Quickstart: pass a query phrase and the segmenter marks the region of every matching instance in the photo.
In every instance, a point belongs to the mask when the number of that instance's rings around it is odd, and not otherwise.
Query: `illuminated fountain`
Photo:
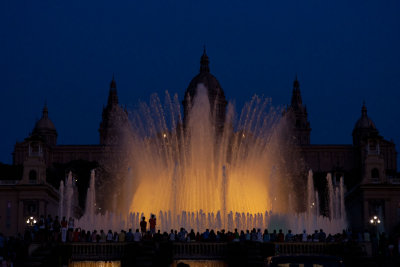
[[[148,220],[151,213],[157,216],[157,228],[166,231],[182,227],[202,232],[207,228],[227,230],[260,228],[291,230],[298,234],[305,229],[310,233],[317,229],[322,228],[329,233],[341,232],[346,227],[343,178],[338,186],[333,186],[331,176],[327,175],[329,216],[319,215],[319,198],[313,186],[312,171],[309,172],[307,185],[300,189],[307,192],[303,198],[305,203],[298,204],[296,194],[299,189],[294,187],[293,179],[301,179],[290,176],[292,151],[287,141],[289,136],[279,110],[273,110],[269,101],[254,97],[243,109],[239,119],[235,119],[234,107],[229,104],[223,130],[213,126],[212,114],[206,88],[199,83],[187,123],[183,123],[178,97],[171,98],[167,95],[164,106],[156,95],[152,99],[150,105],[142,104],[141,111],[132,115],[132,130],[128,135],[124,136],[128,159],[124,166],[129,172],[119,185],[119,191],[126,197],[107,212],[101,215],[96,213],[94,172],[92,172],[85,215],[76,223],[84,229],[137,229],[142,215]],[[303,212],[297,212],[299,206],[303,206]]]
[[[77,190],[74,185],[72,174],[72,172],[69,172],[69,173],[66,180],[66,184],[64,187],[64,181],[61,181],[60,184],[59,190],[60,194],[59,211],[59,218],[62,219],[64,215],[68,221],[69,217],[73,216],[73,210],[74,208],[77,203],[75,202],[77,197],[77,193],[76,195]],[[74,193],[75,190],[75,195]]]

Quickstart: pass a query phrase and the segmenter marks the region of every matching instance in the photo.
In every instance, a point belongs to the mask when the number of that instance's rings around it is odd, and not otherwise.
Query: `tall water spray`
[[[67,178],[65,194],[66,192],[65,201],[65,212],[66,218],[69,218],[73,216],[73,195],[74,190],[73,187],[73,183],[72,172],[69,172],[69,173]]]
[[[156,96],[152,98],[150,105],[142,104],[141,113],[134,113],[132,120],[132,133],[125,137],[129,160],[125,167],[130,170],[121,187],[125,196],[131,196],[129,211],[113,210],[102,215],[96,215],[89,208],[78,224],[89,229],[95,225],[89,221],[95,221],[96,229],[138,228],[141,216],[157,215],[157,227],[164,231],[183,227],[197,231],[202,231],[206,228],[247,229],[254,228],[276,228],[313,231],[317,228],[323,228],[332,233],[340,231],[346,226],[342,218],[342,206],[340,206],[341,215],[325,217],[319,215],[318,195],[314,189],[311,170],[308,176],[307,184],[306,209],[304,213],[294,213],[294,205],[289,205],[289,194],[295,193],[289,171],[292,166],[287,157],[292,152],[285,147],[285,128],[280,118],[280,111],[276,114],[269,101],[254,97],[243,109],[236,121],[233,106],[229,104],[223,131],[212,124],[213,114],[206,88],[200,83],[187,120],[184,125],[180,111],[180,104],[177,96],[172,100],[168,95],[164,106]],[[344,203],[338,197],[344,197],[342,185],[338,194],[330,194],[329,203]],[[87,203],[94,203],[94,182],[91,182]],[[95,181],[93,172],[91,180]],[[330,208],[330,212],[337,213]]]
[[[72,175],[72,172],[70,171],[65,181],[63,180],[60,181],[59,194],[59,202],[58,215],[61,220],[64,216],[65,216],[67,220],[71,217],[75,217],[75,210],[77,203],[78,196],[77,193],[78,193],[75,184],[74,179]]]
[[[58,215],[61,220],[63,215],[64,217],[64,182],[62,179],[60,182],[59,193],[60,197],[59,204],[59,213]]]
[[[91,225],[95,225],[96,221],[95,219],[96,213],[96,206],[95,185],[95,170],[92,170],[91,173],[90,178],[89,187],[87,191],[86,201],[85,210],[84,216],[81,219],[81,221],[85,221],[86,224]]]

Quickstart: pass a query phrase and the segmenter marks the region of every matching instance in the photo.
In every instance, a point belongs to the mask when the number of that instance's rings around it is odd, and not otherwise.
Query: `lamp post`
[[[376,216],[374,216],[370,219],[370,223],[375,226],[376,226],[381,223],[381,222],[378,216],[374,215]]]
[[[380,218],[378,216],[374,215],[370,220],[370,224],[372,225],[375,232],[375,237],[376,235],[377,240],[379,240],[379,237],[378,226],[381,222]]]
[[[36,220],[33,216],[31,216],[27,219],[26,224],[31,227],[35,224],[36,224],[37,221]]]

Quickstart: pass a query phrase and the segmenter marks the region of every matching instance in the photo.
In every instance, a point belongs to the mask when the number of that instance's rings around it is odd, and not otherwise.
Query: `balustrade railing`
[[[119,259],[124,256],[125,250],[125,243],[71,243],[71,251],[72,259],[75,260],[77,259],[82,260],[97,259],[106,260]]]
[[[68,244],[63,245],[70,253],[72,260],[117,260],[130,255],[133,251],[138,249],[142,245],[139,243],[130,243],[131,244],[135,244],[135,246],[128,246],[129,243],[66,243]],[[229,253],[229,243],[187,242],[177,242],[172,244],[172,255],[173,259],[224,259]],[[341,244],[337,243],[302,242],[285,242],[277,243],[259,243],[261,246],[251,247],[247,247],[247,249],[252,249],[256,248],[257,253],[261,253],[259,249],[265,245],[273,248],[271,253],[276,255],[283,254],[334,254],[340,253]],[[154,244],[147,248],[151,250],[157,246]],[[368,254],[367,248],[362,250],[366,250],[366,254]],[[246,246],[246,242],[242,245]],[[239,242],[237,244],[241,246]]]
[[[220,259],[225,257],[227,248],[227,243],[173,243],[173,258],[176,259]]]
[[[282,242],[280,243],[275,243],[275,253],[278,254],[328,254],[326,253],[333,251],[333,246],[337,245],[334,243],[330,243],[308,242],[293,242],[295,243],[287,242]]]

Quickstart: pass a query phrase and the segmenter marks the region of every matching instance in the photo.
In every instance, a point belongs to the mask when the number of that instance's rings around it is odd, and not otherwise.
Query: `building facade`
[[[338,145],[320,144],[310,144],[311,127],[307,117],[307,111],[302,102],[299,83],[296,76],[294,83],[291,104],[286,110],[285,115],[288,115],[292,129],[293,137],[301,152],[306,168],[314,171],[314,179],[324,180],[327,173],[331,173],[336,181],[343,175],[347,187],[346,200],[346,207],[349,225],[356,230],[361,231],[375,227],[369,223],[372,218],[377,215],[381,222],[379,226],[380,231],[392,232],[400,230],[400,176],[397,170],[397,154],[394,142],[383,138],[372,120],[368,115],[365,103],[362,105],[360,117],[356,122],[352,132],[353,142],[349,144]]]
[[[297,76],[294,82],[291,101],[283,115],[288,120],[293,140],[302,155],[305,169],[313,169],[316,180],[321,180],[330,172],[335,179],[343,175],[347,188],[346,201],[350,226],[358,230],[368,229],[371,216],[380,216],[382,223],[381,229],[392,233],[400,224],[400,182],[397,170],[397,154],[394,143],[383,138],[372,120],[368,115],[366,107],[363,103],[359,120],[355,123],[352,142],[342,145],[310,144],[311,124],[308,118],[307,109],[302,100],[299,82]],[[107,104],[103,109],[99,132],[99,145],[57,145],[58,132],[50,118],[47,106],[43,107],[42,117],[36,124],[31,134],[24,140],[15,144],[12,166],[3,166],[0,170],[1,183],[0,190],[0,228],[6,229],[5,234],[13,234],[24,229],[24,223],[28,217],[51,214],[57,214],[58,196],[57,184],[49,184],[49,171],[56,164],[67,164],[78,160],[98,163],[118,151],[117,147],[121,142],[121,133],[129,124],[127,111],[119,104],[116,83],[113,76],[110,86]],[[184,112],[184,128],[199,82],[207,86],[214,126],[218,129],[223,129],[227,103],[223,89],[215,76],[210,73],[209,59],[205,50],[200,60],[200,71],[190,82],[182,101]]]

